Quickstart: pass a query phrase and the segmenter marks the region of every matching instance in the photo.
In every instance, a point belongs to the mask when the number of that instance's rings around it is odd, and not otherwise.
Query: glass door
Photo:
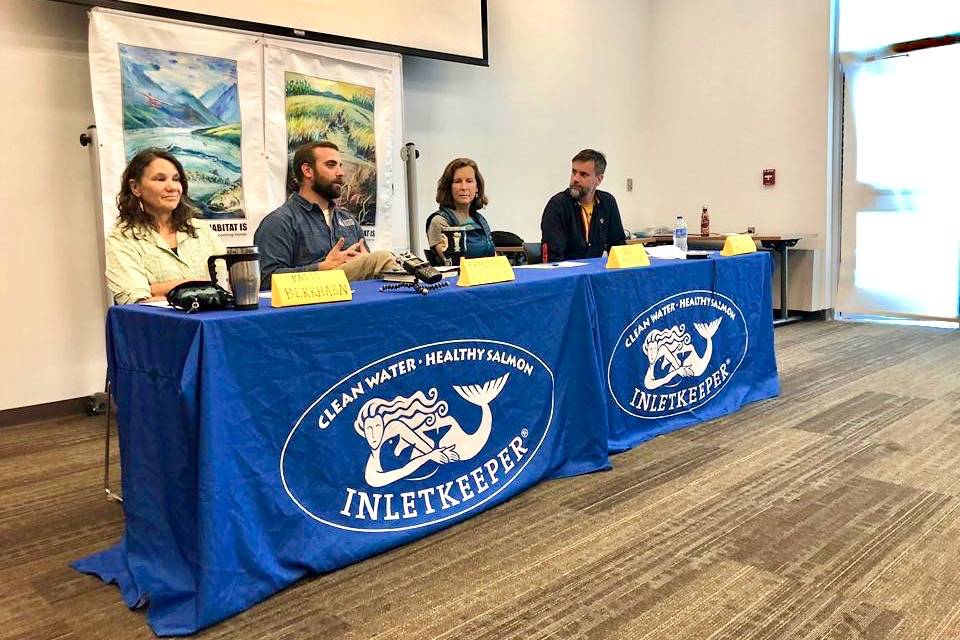
[[[842,317],[865,315],[957,322],[960,317],[960,114],[960,44],[942,44],[952,40],[940,38],[937,46],[926,48],[931,42],[910,42],[909,53],[900,53],[896,46],[881,47],[884,17],[895,21],[889,27],[891,35],[902,36],[904,28],[912,28],[910,36],[943,34],[944,20],[930,22],[935,9],[928,6],[926,17],[913,13],[914,25],[906,25],[896,12],[886,14],[874,3],[870,14],[856,12],[866,6],[859,0],[841,0],[840,46],[845,78],[840,263],[836,309]],[[947,23],[960,22],[960,16],[947,16]],[[926,34],[924,29],[942,29]],[[872,48],[851,51],[856,46]],[[856,31],[866,23],[868,30]]]

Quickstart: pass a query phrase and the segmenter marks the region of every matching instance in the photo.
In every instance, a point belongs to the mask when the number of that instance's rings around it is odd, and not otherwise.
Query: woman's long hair
[[[130,182],[140,182],[147,166],[155,159],[162,158],[174,165],[180,177],[182,192],[178,206],[171,212],[171,224],[176,231],[183,231],[197,238],[197,232],[192,222],[195,209],[188,196],[188,183],[186,174],[180,161],[166,150],[155,148],[148,148],[139,152],[131,159],[123,173],[120,190],[117,197],[118,217],[123,230],[137,234],[137,228],[149,229],[154,227],[154,220],[143,208],[140,199],[133,192]]]
[[[488,199],[485,193],[485,187],[484,180],[475,161],[468,158],[458,158],[451,161],[446,167],[438,182],[436,200],[438,204],[451,209],[455,209],[456,205],[451,192],[455,172],[461,168],[470,167],[474,170],[478,192],[476,197],[470,202],[470,213],[475,212],[488,204]]]

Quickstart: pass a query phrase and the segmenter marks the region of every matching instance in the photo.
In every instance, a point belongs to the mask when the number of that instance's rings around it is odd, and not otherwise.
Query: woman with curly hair
[[[118,221],[106,238],[106,278],[116,303],[121,304],[161,298],[172,288],[186,280],[208,280],[207,257],[227,252],[223,243],[206,225],[193,223],[195,210],[188,196],[188,182],[181,163],[169,152],[155,148],[142,150],[131,159],[122,176],[121,188],[117,197]]]

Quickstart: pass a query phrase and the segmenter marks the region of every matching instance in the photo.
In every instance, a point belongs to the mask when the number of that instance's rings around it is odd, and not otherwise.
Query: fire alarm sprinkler
[[[763,186],[774,186],[776,182],[776,169],[764,169],[762,172],[762,182]]]

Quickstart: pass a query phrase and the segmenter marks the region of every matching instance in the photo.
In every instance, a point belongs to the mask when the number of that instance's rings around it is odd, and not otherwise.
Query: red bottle
[[[703,206],[702,209],[700,227],[700,233],[702,237],[706,237],[710,235],[710,220],[707,206]]]

